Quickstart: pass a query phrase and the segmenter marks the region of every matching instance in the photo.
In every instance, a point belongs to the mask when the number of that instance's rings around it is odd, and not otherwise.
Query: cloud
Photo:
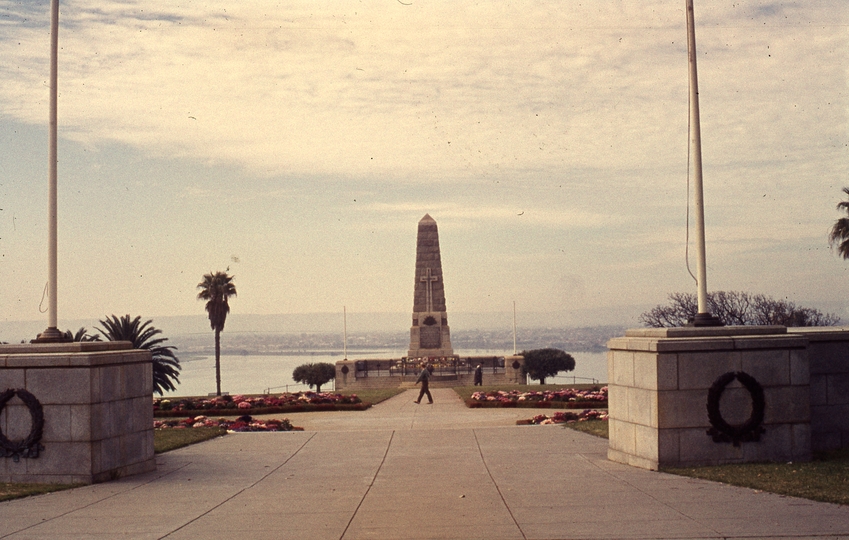
[[[63,135],[85,142],[120,141],[162,156],[187,156],[239,165],[261,174],[311,173],[354,174],[463,171],[472,176],[528,167],[592,166],[611,153],[620,167],[645,165],[647,154],[662,162],[681,155],[681,139],[686,105],[685,53],[680,7],[609,2],[594,7],[521,4],[497,9],[491,4],[461,7],[444,2],[412,9],[367,1],[361,8],[336,11],[299,3],[271,11],[264,3],[207,2],[154,8],[140,2],[107,3],[79,1],[62,3],[61,112]],[[714,24],[731,24],[730,33],[710,31],[715,14],[708,10],[704,70],[718,53],[725,66],[713,80],[728,81],[730,72],[755,71],[765,75],[752,82],[754,95],[773,95],[779,81],[769,76],[783,57],[795,61],[795,44],[808,30],[776,37],[774,27],[737,26],[748,17],[731,10],[731,16]],[[26,122],[43,122],[43,72],[32,66],[34,58],[46,63],[44,27],[6,25],[4,29],[4,70],[15,83],[6,89],[3,112]],[[774,106],[744,108],[723,100],[731,109],[717,129],[730,132],[742,118],[747,126],[775,124],[761,120],[780,113]],[[769,143],[785,134],[766,128],[756,134]],[[836,35],[823,41],[823,49],[834,48]],[[820,53],[816,76],[828,66]],[[726,49],[712,42],[727,40]],[[768,26],[777,15],[762,20]]]
[[[582,275],[582,297],[610,304],[623,298],[645,299],[690,283],[682,264],[687,195],[687,65],[683,5],[664,1],[413,3],[368,1],[342,6],[309,2],[210,1],[152,5],[141,1],[63,0],[61,7],[59,109],[61,171],[71,186],[64,236],[75,247],[74,265],[90,264],[102,284],[114,273],[142,298],[154,285],[175,299],[187,285],[164,267],[137,273],[160,250],[173,267],[195,276],[238,253],[242,283],[258,286],[285,278],[298,292],[239,297],[261,309],[323,310],[351,291],[370,291],[365,306],[404,269],[400,246],[413,241],[416,221],[427,211],[437,219],[450,258],[468,274],[456,278],[469,289],[455,295],[486,309],[474,265],[492,268],[492,291],[507,288],[550,303],[552,283]],[[779,275],[808,276],[804,288],[816,297],[833,298],[841,272],[830,254],[815,251],[823,242],[849,169],[846,10],[843,1],[735,3],[713,0],[697,2],[696,19],[709,249],[721,288],[742,284],[769,294]],[[38,296],[41,290],[22,245],[40,240],[31,177],[41,173],[21,164],[47,160],[16,132],[44,130],[47,107],[48,3],[0,1],[0,118],[4,156],[13,156],[3,204],[18,216],[12,251],[5,229],[0,230],[7,269]],[[108,295],[109,286],[94,292],[76,275],[70,285],[84,306]],[[173,313],[195,308],[191,294],[185,304],[174,304]],[[102,246],[85,245],[97,225]]]

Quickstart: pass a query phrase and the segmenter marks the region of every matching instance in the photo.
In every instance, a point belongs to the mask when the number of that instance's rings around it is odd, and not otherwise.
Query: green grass
[[[812,462],[790,463],[760,463],[738,464],[692,468],[664,468],[663,472],[703,479],[785,495],[845,505],[849,504],[849,448],[838,451],[820,454]]]
[[[477,392],[516,391],[523,391],[527,392],[536,391],[546,391],[544,390],[554,391],[566,389],[579,389],[584,390],[603,387],[605,384],[552,384],[540,385],[536,384],[530,385],[521,385],[513,384],[511,385],[477,386],[472,386],[454,387],[453,389],[460,397],[464,401],[470,399],[473,393]]]
[[[369,389],[356,392],[356,395],[364,402],[376,404],[395,396],[405,391],[405,389],[399,388],[387,388],[383,389]]]
[[[42,484],[20,483],[0,483],[0,502],[15,499],[69,489],[83,485],[81,484]]]
[[[609,422],[605,420],[586,420],[588,421],[569,423],[563,425],[566,427],[578,431],[606,439],[609,438],[609,432],[608,430]]]
[[[225,429],[219,428],[194,428],[192,429],[167,429],[154,431],[154,447],[155,453],[162,453],[227,434]],[[0,483],[0,502],[69,489],[82,486],[84,484],[44,484],[22,483]]]
[[[789,463],[755,463],[735,464],[689,468],[662,468],[663,472],[724,483],[773,493],[818,501],[849,505],[849,448],[837,451],[818,454],[811,462]],[[588,421],[564,425],[569,428],[603,437],[608,439],[608,421]]]
[[[214,428],[168,429],[160,429],[154,430],[154,447],[155,453],[164,453],[172,450],[208,440],[227,434],[224,428]]]
[[[754,489],[817,501],[849,505],[849,449],[820,453],[811,461],[800,463],[738,463],[731,465],[717,465],[709,467],[666,467],[661,470],[668,473]],[[602,420],[591,420],[587,422],[576,422],[572,424],[564,424],[566,427],[608,439],[607,422]]]

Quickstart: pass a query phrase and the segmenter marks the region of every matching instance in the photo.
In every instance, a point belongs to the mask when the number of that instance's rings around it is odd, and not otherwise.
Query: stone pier
[[[810,459],[813,452],[849,448],[849,327],[786,328],[782,326],[746,326],[742,327],[634,329],[608,343],[610,433],[608,459],[648,469],[762,461],[802,461]]]
[[[23,345],[0,345],[0,434],[0,482],[65,483],[94,483],[154,470],[152,393],[153,381],[150,351],[134,350],[129,342],[85,342]]]
[[[798,461],[811,459],[811,397],[808,339],[779,326],[751,327],[635,329],[627,331],[625,337],[612,339],[608,344],[610,435],[608,456],[611,460],[649,469],[763,461]]]

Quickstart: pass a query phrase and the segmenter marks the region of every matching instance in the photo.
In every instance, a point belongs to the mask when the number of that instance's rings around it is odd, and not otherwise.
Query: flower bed
[[[154,417],[177,417],[194,416],[210,413],[229,413],[236,415],[249,410],[253,415],[299,412],[345,410],[364,410],[370,407],[369,403],[362,402],[356,394],[347,395],[328,393],[319,393],[307,391],[276,396],[270,395],[257,397],[235,396],[222,396],[206,399],[194,399],[186,398],[175,400],[160,398],[153,400]]]
[[[201,415],[178,420],[154,420],[154,429],[184,429],[208,427],[218,427],[223,428],[230,432],[258,432],[303,431],[303,428],[293,426],[288,419],[273,419],[261,420],[255,419],[248,415],[244,415],[234,420],[228,420],[223,418],[213,419]]]
[[[580,422],[591,420],[608,420],[608,413],[604,411],[588,409],[579,413],[571,412],[556,412],[552,415],[537,415],[530,419],[516,421],[517,425],[541,425]]]
[[[525,407],[578,409],[590,406],[601,407],[607,407],[608,390],[606,386],[598,389],[589,390],[567,389],[552,391],[538,391],[524,392],[516,390],[512,391],[476,392],[466,401],[466,405],[471,408],[486,407]]]

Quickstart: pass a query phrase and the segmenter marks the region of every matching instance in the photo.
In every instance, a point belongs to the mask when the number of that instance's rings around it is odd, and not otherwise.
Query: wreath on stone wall
[[[34,395],[25,389],[8,389],[0,394],[0,412],[15,395],[27,406],[31,417],[31,429],[27,437],[18,441],[12,441],[7,438],[0,428],[0,454],[4,457],[12,457],[15,462],[19,461],[20,457],[31,458],[39,458],[39,452],[45,449],[40,443],[43,434],[44,418],[42,405]]]
[[[765,431],[763,427],[765,408],[764,390],[754,377],[742,371],[736,372],[727,372],[716,379],[708,392],[707,408],[709,421],[712,427],[706,433],[711,436],[714,442],[730,442],[737,448],[741,442],[757,442]],[[725,421],[720,410],[720,399],[726,387],[735,379],[739,381],[750,394],[752,401],[752,412],[750,416],[742,425],[732,425]]]

